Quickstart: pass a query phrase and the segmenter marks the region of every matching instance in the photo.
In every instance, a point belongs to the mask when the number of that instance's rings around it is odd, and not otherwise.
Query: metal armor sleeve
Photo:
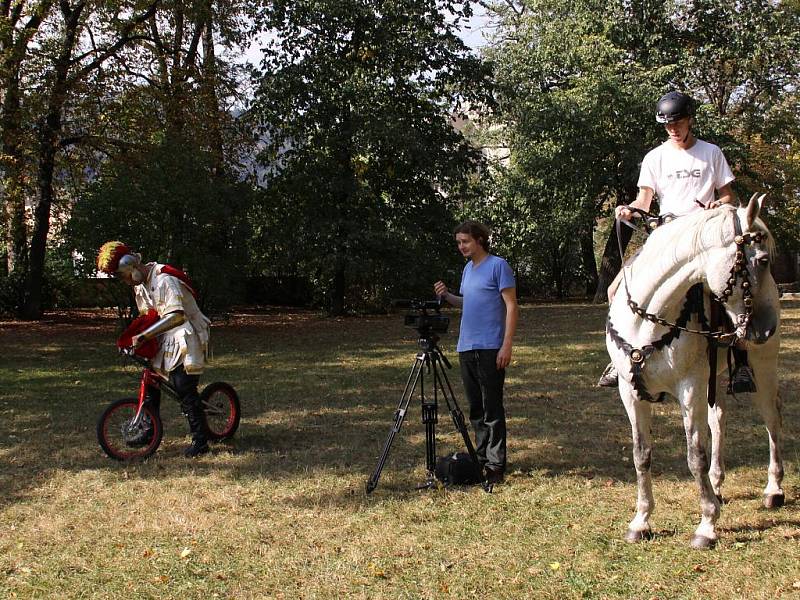
[[[168,314],[152,325],[144,331],[141,334],[145,340],[151,339],[185,322],[185,316],[183,311],[177,311]]]

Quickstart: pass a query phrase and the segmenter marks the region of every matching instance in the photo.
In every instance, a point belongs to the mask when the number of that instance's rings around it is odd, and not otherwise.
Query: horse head
[[[770,260],[774,250],[774,244],[764,223],[758,218],[765,195],[758,196],[754,194],[746,206],[727,209],[731,215],[723,221],[732,225],[726,226],[720,237],[721,242],[710,255],[706,270],[706,280],[712,293],[721,301],[736,327],[736,338],[760,344],[764,343],[777,331],[779,320],[779,302],[777,288],[770,270]]]

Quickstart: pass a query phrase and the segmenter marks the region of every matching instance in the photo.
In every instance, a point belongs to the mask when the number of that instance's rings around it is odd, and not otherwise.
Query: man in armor
[[[179,395],[182,410],[187,418],[192,436],[192,441],[185,451],[186,457],[195,457],[209,450],[198,390],[199,377],[206,364],[209,339],[210,321],[198,308],[194,291],[187,276],[181,271],[170,266],[156,263],[143,263],[140,255],[131,251],[127,245],[118,241],[110,241],[101,246],[97,259],[98,270],[113,276],[133,287],[139,311],[143,314],[152,309],[158,312],[158,320],[139,334],[133,336],[132,343],[134,349],[149,340],[157,339],[159,348],[151,363],[155,370],[167,377]],[[160,401],[160,390],[152,388],[147,392],[157,411]]]

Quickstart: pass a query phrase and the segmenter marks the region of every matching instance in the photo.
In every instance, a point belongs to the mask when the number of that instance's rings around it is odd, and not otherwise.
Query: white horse
[[[692,548],[712,548],[718,538],[715,528],[720,512],[724,476],[725,392],[718,394],[712,409],[707,394],[709,378],[708,337],[676,328],[675,321],[685,322],[689,311],[683,309],[689,288],[702,282],[704,315],[710,314],[710,293],[718,298],[737,327],[727,340],[747,349],[749,362],[754,372],[757,391],[751,395],[766,424],[769,437],[770,458],[764,503],[767,508],[779,507],[784,503],[783,480],[781,401],[778,394],[777,361],[779,346],[779,299],[776,285],[770,273],[769,260],[775,247],[764,224],[758,217],[763,199],[753,196],[746,207],[735,208],[728,205],[682,217],[653,231],[633,264],[625,268],[624,279],[609,309],[606,346],[619,375],[619,391],[631,423],[638,492],[637,510],[624,539],[631,542],[651,538],[650,516],[654,508],[651,474],[651,401],[664,391],[679,400],[686,435],[688,466],[699,488],[702,519],[691,540]],[[708,331],[707,323],[698,313],[688,319],[688,329]],[[718,355],[717,374],[727,366],[725,348]]]

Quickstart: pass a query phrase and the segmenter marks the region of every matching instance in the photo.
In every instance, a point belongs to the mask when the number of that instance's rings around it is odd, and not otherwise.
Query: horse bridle
[[[767,232],[743,233],[738,213],[734,213],[734,242],[737,248],[735,261],[730,271],[727,286],[719,297],[712,292],[713,298],[723,305],[733,293],[737,282],[741,278],[744,312],[737,315],[735,332],[729,333],[720,331],[692,329],[675,322],[671,322],[643,309],[632,299],[629,289],[624,262],[622,266],[623,277],[628,305],[632,312],[641,318],[658,324],[673,330],[679,330],[703,336],[719,344],[732,345],[746,336],[746,330],[752,317],[753,309],[752,293],[745,253],[745,247],[753,243],[760,243],[767,238]],[[628,210],[639,214],[646,219],[647,228],[651,231],[658,227],[651,227],[651,223],[658,222],[659,217],[642,209],[628,206]],[[621,260],[624,256],[621,239],[620,219],[616,219],[617,239]],[[674,218],[661,221],[667,223]]]

